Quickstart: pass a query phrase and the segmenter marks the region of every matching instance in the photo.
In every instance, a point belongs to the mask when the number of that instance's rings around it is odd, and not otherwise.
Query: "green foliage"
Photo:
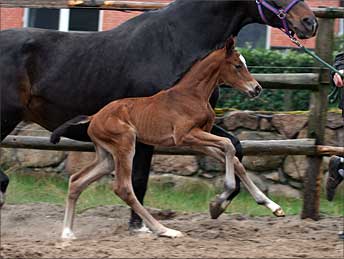
[[[335,39],[334,51],[334,55],[338,54],[339,52],[343,52],[344,50],[344,34],[340,36],[337,36]]]
[[[221,96],[217,107],[220,108],[229,107],[243,110],[247,109],[252,110],[269,110],[273,111],[296,110],[307,110],[309,105],[309,96],[310,92],[306,90],[271,90],[265,89],[259,98],[255,99],[250,99],[245,95],[235,90],[231,89],[221,88]],[[246,49],[240,49],[241,54],[245,57],[251,73],[310,73],[314,68],[319,66],[311,57],[304,53],[293,50],[280,51],[276,50],[254,49],[244,48]]]

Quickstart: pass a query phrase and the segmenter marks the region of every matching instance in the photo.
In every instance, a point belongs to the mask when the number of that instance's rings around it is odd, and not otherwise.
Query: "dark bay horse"
[[[230,35],[237,35],[241,28],[250,23],[262,23],[267,20],[271,26],[283,28],[280,16],[266,9],[262,10],[266,16],[262,19],[255,0],[204,0],[200,1],[178,0],[162,9],[146,12],[109,31],[93,33],[69,33],[36,29],[13,29],[0,32],[0,69],[1,105],[1,141],[23,120],[32,121],[51,131],[63,123],[79,114],[92,114],[111,101],[122,98],[150,96],[173,85],[177,82],[192,64],[223,44]],[[300,0],[258,0],[280,8],[286,8],[292,2],[296,2],[285,17],[291,31],[295,32],[299,38],[309,38],[315,35],[317,28],[316,18],[306,3]],[[153,146],[137,143],[133,169],[133,184],[135,193],[142,204],[145,193],[153,150]],[[89,141],[86,131],[87,126],[81,126],[66,133],[66,137],[80,140]],[[218,127],[213,127],[212,133],[230,138],[236,147],[238,157],[241,157],[241,147],[238,140]],[[9,177],[0,172],[0,203],[2,204]],[[142,221],[136,214],[132,213],[129,225],[139,228]],[[211,106],[215,106],[218,95],[218,88],[211,96]],[[229,198],[229,202],[239,192],[238,188]]]
[[[167,228],[152,216],[140,203],[133,192],[131,175],[136,141],[149,145],[170,147],[175,146],[187,146],[211,156],[225,163],[226,172],[225,181],[225,191],[222,197],[224,201],[236,189],[235,173],[237,174],[258,203],[264,205],[270,209],[278,216],[285,216],[280,206],[269,199],[257,188],[247,175],[243,166],[235,155],[235,147],[228,138],[215,135],[210,133],[215,120],[215,114],[209,102],[210,97],[219,83],[223,83],[241,91],[252,97],[258,96],[262,89],[258,82],[254,79],[241,59],[240,54],[234,49],[234,39],[231,37],[223,48],[212,52],[202,60],[196,62],[184,76],[172,87],[149,97],[129,98],[112,101],[92,116],[80,115],[58,127],[51,135],[51,142],[56,143],[65,132],[79,124],[89,123],[88,134],[95,146],[96,154],[96,159],[88,165],[70,177],[68,195],[62,235],[62,239],[74,239],[73,226],[76,202],[83,190],[93,182],[114,171],[113,191],[135,211],[155,234],[166,237],[179,237],[183,234],[176,230]]]

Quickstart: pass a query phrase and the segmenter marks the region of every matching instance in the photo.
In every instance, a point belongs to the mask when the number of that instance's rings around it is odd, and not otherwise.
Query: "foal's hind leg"
[[[96,157],[94,161],[90,164],[81,170],[77,173],[72,175],[69,182],[69,188],[65,214],[63,226],[62,239],[75,239],[75,236],[72,230],[74,218],[76,202],[82,191],[90,184],[95,181],[99,179],[103,176],[110,173],[113,169],[113,163],[111,155],[106,152],[105,150],[100,147],[96,146]]]
[[[182,236],[181,232],[171,229],[167,228],[157,221],[139,202],[134,194],[131,179],[132,165],[135,149],[135,137],[134,133],[129,132],[123,136],[122,134],[122,139],[116,139],[116,146],[113,151],[114,160],[115,160],[116,179],[113,186],[114,192],[134,210],[143,220],[150,229],[155,233],[160,236],[170,237],[172,238]]]

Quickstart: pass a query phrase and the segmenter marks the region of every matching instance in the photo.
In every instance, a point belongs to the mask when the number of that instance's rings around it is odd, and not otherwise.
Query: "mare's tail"
[[[61,136],[65,134],[71,126],[72,127],[81,124],[85,124],[90,122],[91,118],[91,116],[83,115],[79,115],[61,125],[53,131],[50,138],[50,142],[54,144],[57,144],[60,140]]]

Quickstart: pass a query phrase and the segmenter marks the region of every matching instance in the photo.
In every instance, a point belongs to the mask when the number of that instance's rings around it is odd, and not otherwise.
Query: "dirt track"
[[[120,206],[109,206],[90,209],[76,216],[75,233],[78,238],[70,244],[62,243],[59,239],[64,208],[60,206],[40,203],[26,205],[5,205],[1,214],[1,255],[5,258],[102,258],[106,257],[117,258],[152,258],[171,257],[188,258],[245,257],[284,258],[344,258],[344,252],[343,241],[338,240],[337,233],[343,226],[343,218],[327,217],[317,222],[309,220],[300,220],[298,216],[289,216],[285,218],[261,217],[249,217],[238,215],[223,215],[217,220],[211,220],[207,214],[178,214],[169,219],[161,221],[168,226],[182,231],[186,237],[175,239],[158,238],[151,234],[130,235],[127,229],[128,209]],[[161,213],[155,211],[155,215],[160,217]]]

